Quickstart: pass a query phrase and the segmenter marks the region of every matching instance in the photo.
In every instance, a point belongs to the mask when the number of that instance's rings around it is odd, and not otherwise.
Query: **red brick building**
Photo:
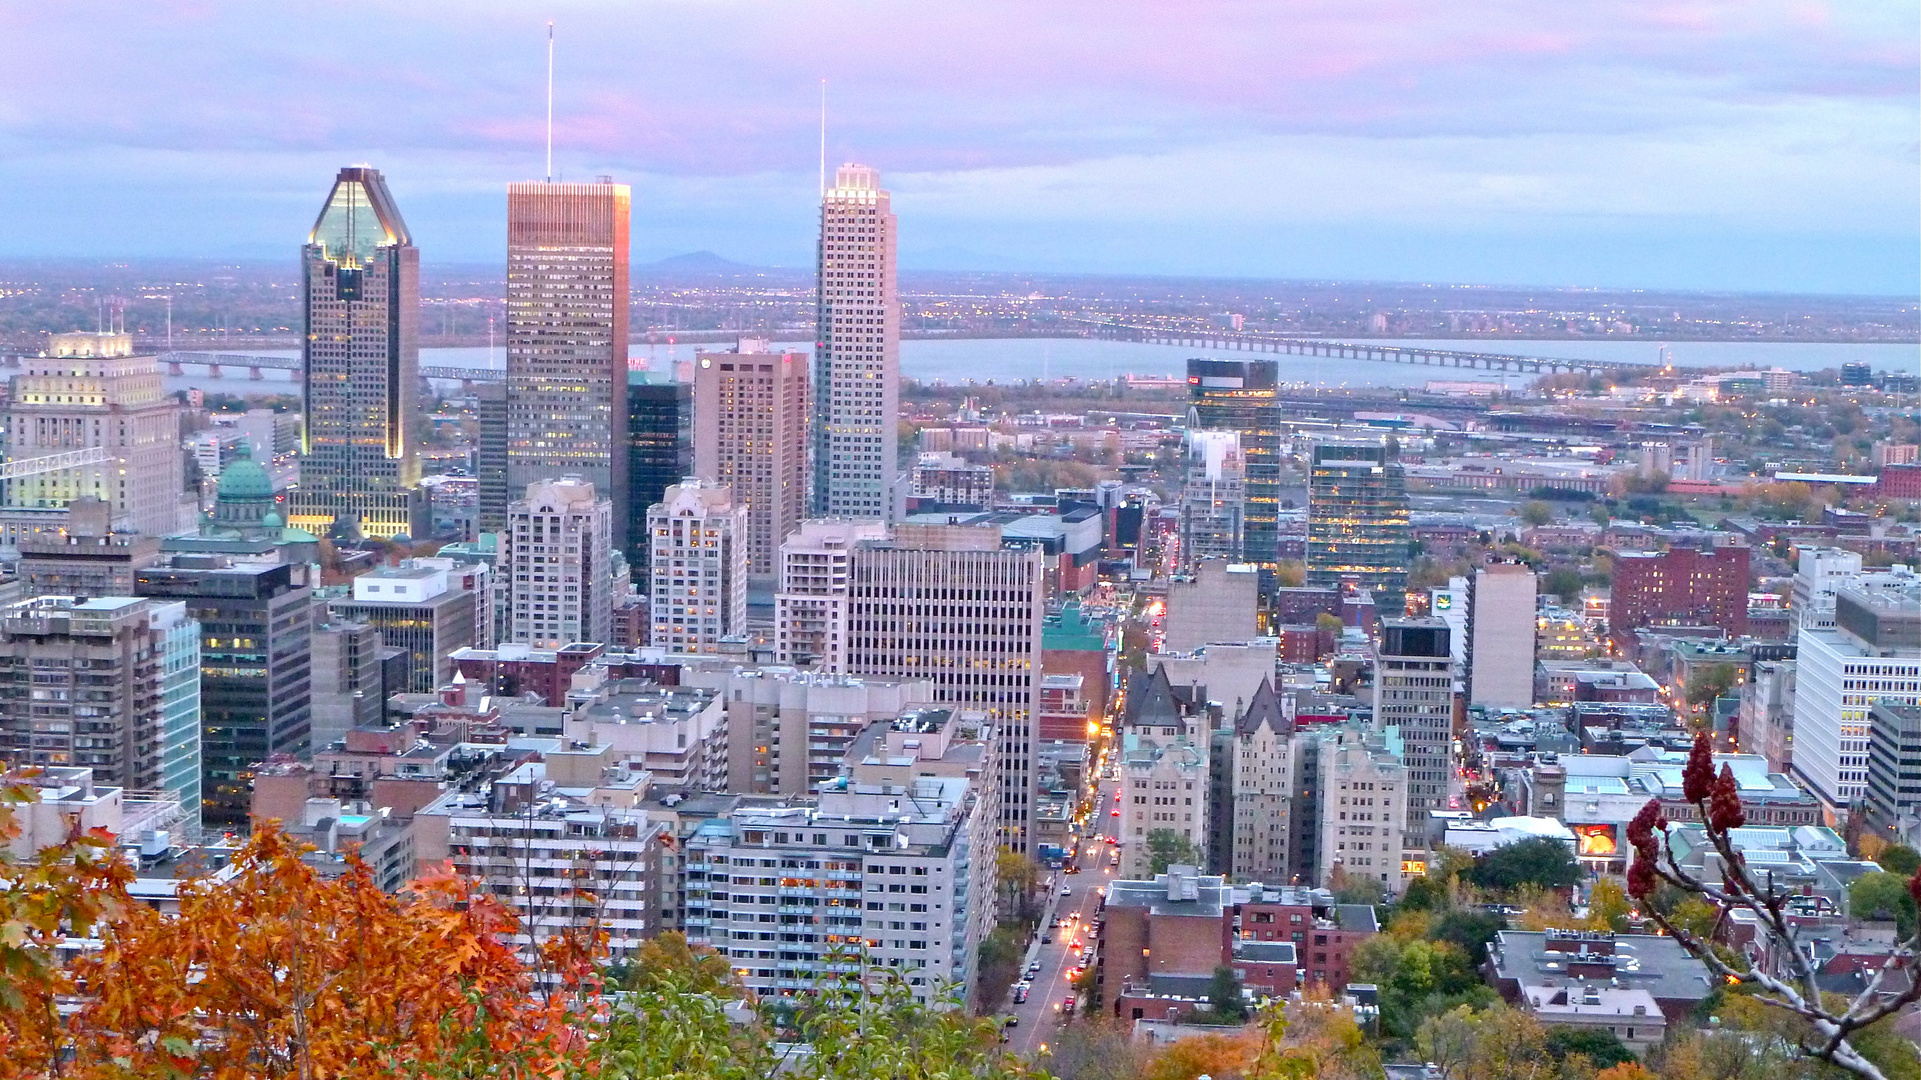
[[[1662,624],[1714,625],[1733,638],[1747,633],[1750,554],[1746,546],[1736,544],[1705,549],[1674,547],[1662,552],[1621,552],[1614,555],[1609,622],[1610,635],[1618,641],[1631,641],[1636,630]]]

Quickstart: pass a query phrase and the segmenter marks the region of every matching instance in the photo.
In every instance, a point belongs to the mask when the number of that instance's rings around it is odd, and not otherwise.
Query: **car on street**
[[[1004,1027],[1017,1027],[1019,1024],[1019,1016],[1010,1014],[1005,1018]]]
[[[1031,991],[1030,983],[1022,982],[1015,985],[1013,995],[1013,1001],[1017,1004],[1022,1004],[1027,1001]]]
[[[1072,1018],[1076,1003],[1076,998],[1071,995],[1063,999],[1060,1008],[1062,1015],[1063,1023]]]
[[[1072,888],[1068,886],[1062,886],[1059,891],[1059,895],[1063,897],[1068,897],[1072,895]]]
[[[1121,813],[1118,807],[1111,811],[1111,816],[1117,818],[1121,816]]]

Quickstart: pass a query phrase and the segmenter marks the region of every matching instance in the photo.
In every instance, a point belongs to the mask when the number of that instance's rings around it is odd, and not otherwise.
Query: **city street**
[[[1018,1026],[1008,1031],[1008,1048],[1029,1055],[1056,1037],[1063,1026],[1063,1001],[1074,996],[1076,1010],[1081,1003],[1072,986],[1071,970],[1080,962],[1080,949],[1093,944],[1092,921],[1102,901],[1101,889],[1114,879],[1112,861],[1116,847],[1105,842],[1117,833],[1118,819],[1111,816],[1117,783],[1103,780],[1098,785],[1095,812],[1088,825],[1096,835],[1081,840],[1070,865],[1078,865],[1079,873],[1056,872],[1049,879],[1054,905],[1050,916],[1042,922],[1041,936],[1053,939],[1029,950],[1029,958],[1040,963],[1025,1004],[1006,1004],[1002,1015],[1018,1016]],[[1053,920],[1079,916],[1061,927],[1051,926]],[[1070,890],[1070,895],[1060,896],[1062,886]]]

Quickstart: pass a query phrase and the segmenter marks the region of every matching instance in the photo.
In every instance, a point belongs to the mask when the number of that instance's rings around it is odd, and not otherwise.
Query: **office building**
[[[187,616],[197,622],[200,636],[201,788],[203,819],[209,826],[232,827],[246,824],[250,804],[248,788],[255,766],[278,754],[299,756],[308,752],[311,732],[311,651],[312,595],[308,564],[241,563],[221,556],[181,554],[138,572],[137,594],[158,600],[185,602]]]
[[[1337,867],[1348,877],[1378,881],[1388,895],[1399,893],[1401,887],[1403,843],[1411,818],[1407,802],[1408,772],[1386,733],[1345,724],[1328,732],[1318,741],[1320,804],[1317,881],[1326,887]]]
[[[84,600],[62,596],[44,596],[0,607],[0,756],[9,766],[41,768],[84,767],[100,782],[135,791],[165,791],[179,800],[188,819],[197,827],[200,814],[199,631],[183,605],[115,595]]]
[[[728,756],[726,791],[804,796],[839,775],[841,764],[858,737],[878,721],[890,721],[934,704],[933,684],[925,679],[896,679],[803,672],[780,667],[743,668],[729,662],[712,666],[682,665],[680,685],[715,690],[721,698],[726,719]]]
[[[892,520],[896,511],[898,467],[899,309],[896,288],[896,225],[888,192],[880,188],[878,172],[864,165],[842,165],[823,199],[818,261],[817,325],[814,379],[814,463],[812,516]]]
[[[511,500],[507,476],[508,450],[508,389],[505,383],[481,383],[475,387],[477,438],[474,453],[474,470],[477,483],[476,508],[476,532],[498,533],[505,528],[507,507]]]
[[[1403,614],[1410,553],[1411,526],[1402,469],[1385,443],[1324,442],[1313,445],[1310,464],[1306,583],[1310,587],[1354,586],[1372,592],[1376,610],[1387,617]]]
[[[381,726],[386,698],[382,655],[387,651],[379,629],[367,623],[331,618],[315,624],[312,635],[311,674],[311,746],[316,753],[345,738],[354,729]]]
[[[68,505],[66,529],[25,535],[19,539],[16,575],[24,585],[27,597],[57,595],[83,598],[133,595],[136,571],[160,559],[160,541],[156,537],[112,531],[110,505],[90,495],[75,500]]]
[[[378,169],[342,168],[302,251],[303,274],[305,443],[299,485],[289,496],[289,523],[323,536],[423,537],[431,530],[414,435],[418,414],[419,254]]]
[[[628,528],[628,456],[618,442],[627,417],[630,188],[605,179],[594,183],[513,183],[508,188],[507,330],[508,492],[513,496],[538,483],[573,477],[581,478],[615,507],[612,536],[617,549],[626,547]]]
[[[778,576],[778,547],[802,520],[811,496],[808,431],[811,412],[811,386],[807,358],[801,353],[768,353],[766,342],[747,339],[735,353],[701,353],[694,367],[694,477],[730,488],[734,503],[746,509],[746,532],[742,540],[749,579],[771,587]]]
[[[1245,477],[1242,559],[1270,572],[1277,558],[1282,436],[1276,393],[1278,362],[1274,360],[1219,360],[1188,359],[1189,428],[1236,431]]]
[[[1165,617],[1158,652],[1187,653],[1213,642],[1245,642],[1259,636],[1260,581],[1257,566],[1211,558],[1194,565],[1192,572],[1168,579]]]
[[[184,469],[180,445],[180,406],[166,391],[154,356],[135,356],[129,334],[52,334],[47,356],[25,358],[26,372],[12,376],[3,409],[5,457],[13,462],[99,448],[105,451],[104,460],[80,466],[29,473],[4,481],[6,507],[60,509],[86,496],[110,505],[113,530],[162,537],[192,523],[193,498],[183,494]]]
[[[1217,558],[1238,561],[1243,558],[1247,491],[1246,464],[1237,431],[1188,430],[1183,441],[1186,472],[1180,507],[1180,563],[1189,566],[1202,559]]]
[[[1810,545],[1798,548],[1796,567],[1790,598],[1795,633],[1809,629],[1831,629],[1834,624],[1834,595],[1839,588],[1853,583],[1863,570],[1863,560],[1859,552]]]
[[[1852,805],[1867,796],[1871,746],[1870,709],[1877,704],[1921,705],[1921,580],[1910,574],[1889,574],[1887,580],[1841,588],[1835,594],[1834,626],[1830,629],[1803,630],[1799,636],[1794,689],[1792,772],[1822,801],[1831,821],[1844,816]]]
[[[386,693],[431,693],[450,680],[455,672],[451,656],[457,650],[481,644],[476,640],[480,617],[477,607],[477,592],[454,586],[449,569],[407,562],[397,566],[381,566],[353,578],[351,599],[336,599],[327,604],[331,620],[365,624],[377,630],[385,647],[405,650],[408,675],[403,685],[383,688]]]
[[[1707,548],[1674,546],[1659,552],[1619,552],[1615,554],[1608,622],[1610,636],[1618,642],[1630,642],[1637,630],[1664,625],[1716,626],[1732,638],[1744,635],[1747,628],[1749,576],[1749,550],[1739,543]]]
[[[646,573],[648,554],[645,520],[649,509],[663,498],[667,489],[694,473],[693,427],[694,423],[693,384],[645,371],[629,371],[627,429],[629,541],[626,558],[636,573]]]
[[[788,536],[780,547],[781,569],[776,595],[776,657],[779,663],[830,673],[842,673],[846,668],[848,588],[853,547],[863,540],[885,540],[888,530],[881,522],[840,519],[814,519],[801,522],[799,529]]]
[[[1869,827],[1884,839],[1898,841],[1905,826],[1911,828],[1921,816],[1921,705],[1903,705],[1881,702],[1870,709],[1870,738],[1866,800]]]
[[[1045,593],[1041,552],[1004,546],[999,526],[900,525],[891,538],[857,541],[849,567],[846,671],[854,674],[931,678],[939,703],[984,711],[996,729],[1001,770],[998,797],[1002,843],[1022,853],[1030,849],[1033,811],[1033,729],[1037,714]]]
[[[508,641],[543,648],[556,648],[577,642],[607,642],[611,633],[613,598],[617,576],[613,564],[613,503],[597,496],[594,484],[574,476],[528,484],[524,498],[510,504],[501,578],[508,600],[504,620]]]
[[[648,513],[650,644],[674,653],[718,653],[723,640],[746,632],[749,510],[733,497],[728,487],[690,478],[670,488]]]
[[[1398,731],[1406,773],[1405,830],[1424,837],[1429,811],[1447,808],[1452,763],[1451,744],[1454,733],[1454,705],[1456,674],[1450,651],[1450,632],[1444,620],[1429,618],[1383,618],[1381,639],[1375,654],[1374,697],[1374,726],[1386,735]]]
[[[1468,705],[1496,708],[1524,708],[1532,704],[1535,667],[1537,578],[1530,567],[1521,562],[1492,562],[1476,567],[1470,581],[1467,625],[1466,672]]]
[[[1449,579],[1447,586],[1430,589],[1429,614],[1448,623],[1453,660],[1460,670],[1465,670],[1467,665],[1468,620],[1472,593],[1468,577],[1456,576]],[[1587,654],[1584,648],[1578,655]]]

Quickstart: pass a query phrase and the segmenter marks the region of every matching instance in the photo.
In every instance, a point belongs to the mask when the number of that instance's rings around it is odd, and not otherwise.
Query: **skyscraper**
[[[507,479],[508,445],[507,416],[507,388],[504,383],[483,383],[476,387],[478,437],[475,449],[474,468],[477,484],[476,531],[496,533],[505,528],[507,507],[511,500]]]
[[[778,577],[778,547],[802,520],[811,493],[808,467],[809,373],[802,353],[770,354],[764,341],[743,340],[737,353],[702,353],[694,368],[694,473],[704,481],[728,486],[735,503],[747,509],[747,530],[744,542],[748,578],[769,585]]]
[[[834,186],[824,194],[818,257],[817,333],[814,380],[814,516],[892,519],[897,496],[898,446],[899,315],[896,290],[896,226],[888,192],[880,188],[877,170],[850,163],[837,169]]]
[[[723,638],[745,633],[747,598],[747,553],[744,541],[750,512],[730,495],[728,487],[691,479],[669,488],[661,501],[649,509],[651,644],[673,652],[716,653]]]
[[[1190,567],[1202,559],[1217,558],[1239,561],[1244,557],[1245,516],[1247,499],[1245,459],[1241,450],[1238,432],[1191,429],[1185,435],[1186,476],[1180,503],[1180,563]]]
[[[1470,583],[1465,652],[1468,704],[1504,708],[1525,708],[1533,703],[1536,648],[1536,614],[1537,578],[1529,565],[1517,562],[1489,562],[1476,568]]]
[[[1386,617],[1403,614],[1410,552],[1411,525],[1402,469],[1385,443],[1325,443],[1314,444],[1311,459],[1306,570],[1307,586],[1334,587],[1349,584],[1372,591],[1376,610]]]
[[[891,540],[861,540],[855,546],[849,569],[846,666],[847,673],[931,678],[938,702],[987,711],[999,740],[1001,840],[1016,851],[1027,852],[1033,843],[1033,730],[1038,712],[1042,634],[1046,597],[1041,551],[1005,547],[999,525],[901,525]]]
[[[1382,618],[1382,636],[1375,655],[1374,724],[1377,730],[1398,729],[1406,771],[1405,821],[1408,832],[1424,832],[1429,811],[1448,807],[1456,674],[1451,652],[1450,629],[1442,619],[1431,618]]]
[[[612,629],[612,608],[615,578],[611,540],[613,511],[610,500],[597,497],[595,486],[576,477],[528,484],[524,498],[509,505],[502,579],[508,592],[507,641],[552,649],[578,642],[608,643]]]
[[[1276,397],[1278,362],[1274,360],[1188,360],[1187,375],[1190,391],[1190,427],[1238,432],[1244,472],[1244,499],[1241,558],[1262,568],[1264,581],[1270,581],[1277,558],[1281,443],[1281,428]]]
[[[603,178],[597,183],[513,183],[508,190],[507,343],[508,409],[508,491],[516,496],[534,483],[574,475],[614,503],[614,545],[624,548],[628,529],[627,455],[620,444],[627,417],[628,296],[630,188]]]
[[[424,536],[430,525],[413,434],[419,380],[417,339],[419,254],[378,169],[343,167],[301,253],[303,258],[305,445],[299,486],[290,494],[289,523],[323,535],[334,529],[377,537]]]
[[[678,382],[669,375],[647,371],[628,372],[627,424],[628,496],[626,502],[629,542],[625,556],[637,575],[649,572],[649,542],[645,519],[651,507],[665,496],[666,490],[694,473],[692,383]]]

